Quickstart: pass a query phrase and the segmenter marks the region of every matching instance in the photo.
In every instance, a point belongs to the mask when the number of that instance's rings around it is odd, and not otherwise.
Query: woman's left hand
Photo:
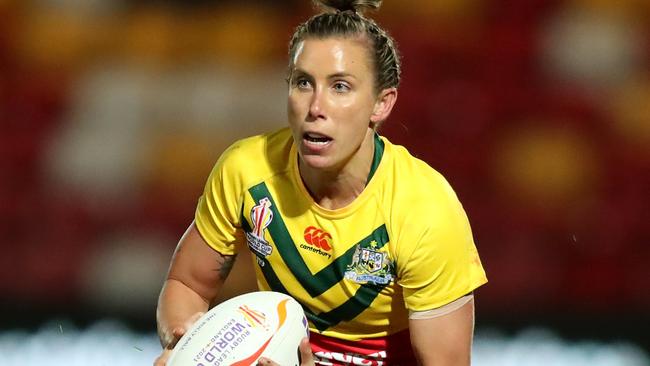
[[[314,359],[309,342],[308,338],[303,338],[299,346],[299,349],[301,358],[301,362],[300,366],[315,366]],[[287,365],[279,365],[273,361],[265,357],[263,357],[258,360],[257,366],[285,366]]]

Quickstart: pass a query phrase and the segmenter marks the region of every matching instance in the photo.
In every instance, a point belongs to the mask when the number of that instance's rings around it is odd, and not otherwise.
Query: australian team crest
[[[271,254],[273,248],[264,237],[266,229],[273,219],[273,211],[270,209],[271,203],[268,197],[265,197],[260,200],[258,204],[251,209],[252,232],[246,232],[247,243],[251,250],[263,256],[267,256]]]
[[[387,254],[376,249],[377,242],[372,241],[369,247],[365,247],[357,246],[350,265],[347,266],[344,277],[358,283],[372,283],[385,285],[391,282],[394,278],[393,269],[393,264],[389,259]]]

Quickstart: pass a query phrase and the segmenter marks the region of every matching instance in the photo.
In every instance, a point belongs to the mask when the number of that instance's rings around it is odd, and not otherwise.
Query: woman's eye
[[[340,82],[338,82],[334,84],[333,87],[336,92],[346,92],[350,90],[350,88],[346,83]]]
[[[307,88],[310,86],[309,81],[305,79],[298,79],[295,84],[298,88],[302,89]]]

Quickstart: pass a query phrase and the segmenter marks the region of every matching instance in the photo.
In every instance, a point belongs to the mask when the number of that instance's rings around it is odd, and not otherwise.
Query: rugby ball
[[[232,298],[214,307],[201,317],[180,339],[167,362],[167,366],[200,366],[255,365],[260,357],[264,356],[283,366],[299,366],[298,349],[300,341],[309,335],[307,320],[300,304],[290,296],[280,293],[268,291],[258,291],[249,293]]]

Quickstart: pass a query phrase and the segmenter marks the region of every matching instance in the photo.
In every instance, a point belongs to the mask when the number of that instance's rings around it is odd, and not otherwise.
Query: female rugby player
[[[196,317],[207,310],[228,274],[236,255],[235,243],[245,242],[253,254],[259,289],[288,293],[301,303],[309,320],[311,337],[300,346],[303,364],[344,365],[469,365],[474,323],[474,290],[487,281],[474,244],[466,214],[450,186],[438,172],[377,133],[378,126],[388,117],[397,99],[400,76],[400,60],[392,38],[372,20],[362,14],[364,10],[380,7],[380,0],[320,0],[325,10],[299,26],[289,43],[288,128],[236,142],[222,154],[209,177],[197,208],[194,220],[179,242],[160,296],[157,314],[159,334],[165,350],[155,364],[163,366],[174,344]],[[262,359],[260,364],[273,364],[271,360]]]

